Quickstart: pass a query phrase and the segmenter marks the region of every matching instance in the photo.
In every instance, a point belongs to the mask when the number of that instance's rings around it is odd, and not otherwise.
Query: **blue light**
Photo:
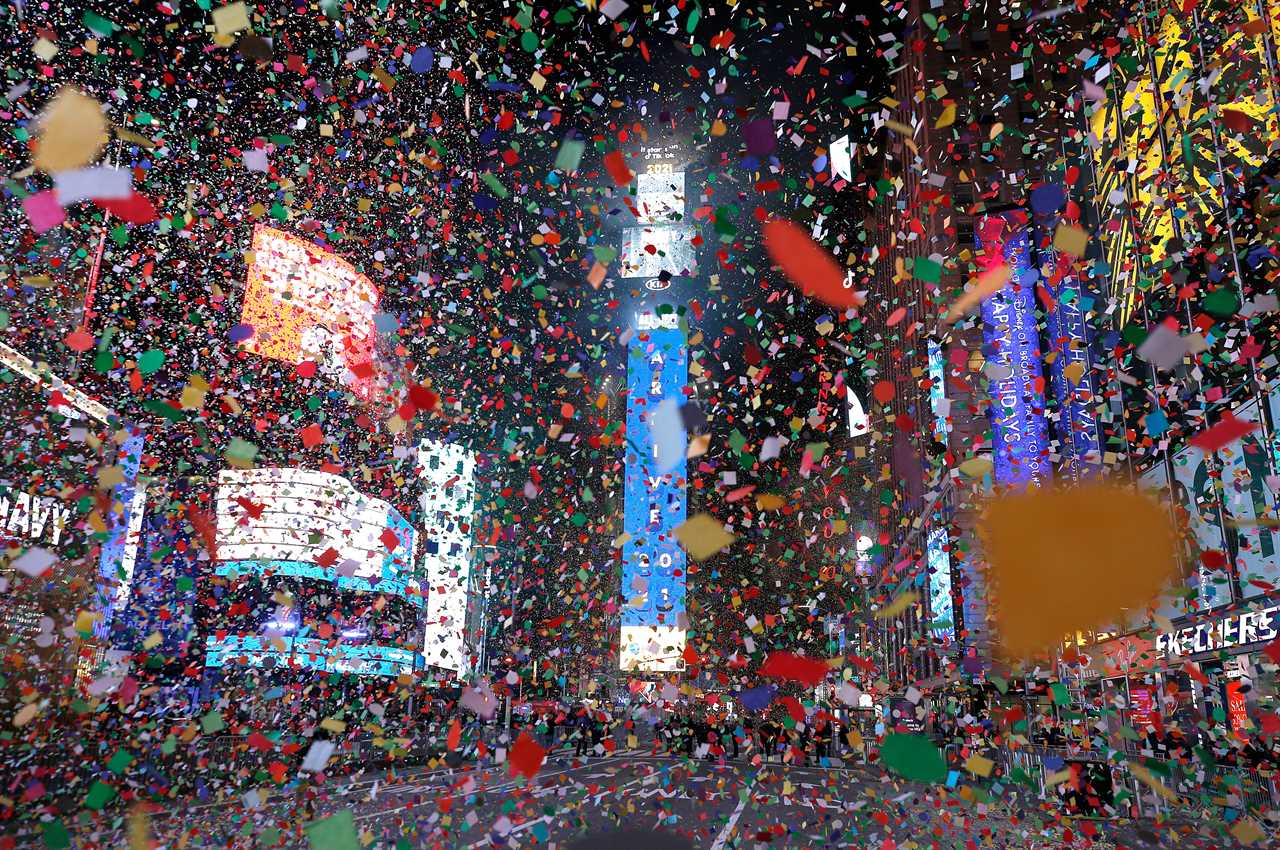
[[[1044,392],[1036,386],[1043,381],[1043,376],[1033,290],[1038,276],[1029,259],[1031,243],[1028,231],[1001,217],[987,218],[979,229],[979,249],[983,238],[990,238],[994,246],[1001,245],[1003,260],[1012,273],[1006,286],[984,301],[982,307],[984,342],[992,353],[988,360],[1000,372],[991,379],[989,413],[992,424],[993,460],[996,481],[1001,484],[1019,487],[1045,484],[1053,475],[1047,456],[1047,428]]]
[[[624,531],[630,536],[623,546],[622,591],[630,600],[641,595],[633,588],[638,583],[646,587],[643,605],[626,604],[622,616],[621,626],[678,626],[685,612],[686,556],[673,531],[686,520],[686,459],[681,455],[671,470],[659,473],[650,418],[665,398],[682,399],[688,371],[687,346],[683,330],[664,328],[637,333],[629,345],[628,376],[627,447],[625,465]]]

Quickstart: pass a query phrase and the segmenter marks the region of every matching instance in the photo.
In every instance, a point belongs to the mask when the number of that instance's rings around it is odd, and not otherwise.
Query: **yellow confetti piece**
[[[954,123],[956,116],[956,105],[952,103],[945,106],[935,126],[936,129],[942,129],[950,126]]]
[[[24,726],[28,723],[40,712],[40,704],[32,702],[22,707],[12,718],[13,725],[20,728]]]
[[[1048,775],[1045,780],[1046,784],[1051,787],[1055,787],[1071,780],[1071,770],[1065,769]]]
[[[237,2],[219,8],[212,11],[212,19],[217,35],[230,35],[250,27],[250,23],[245,3]]]
[[[87,165],[96,159],[108,139],[106,132],[106,116],[102,114],[102,106],[85,93],[71,86],[63,86],[40,117],[40,133],[36,138],[36,154],[31,159],[38,169],[51,174]]]
[[[687,520],[675,529],[675,535],[691,557],[698,561],[707,559],[726,548],[734,542],[734,536],[728,533],[720,522],[708,513],[700,513]]]
[[[153,845],[150,835],[149,818],[145,811],[139,807],[133,809],[128,819],[128,834],[130,850],[152,850]]]
[[[1235,824],[1231,829],[1231,833],[1241,844],[1250,845],[1266,837],[1266,833],[1252,820],[1242,819]]]
[[[764,493],[756,495],[756,505],[759,510],[776,510],[782,508],[785,503],[783,498],[775,494]]]
[[[1128,766],[1130,771],[1141,781],[1150,787],[1171,803],[1179,803],[1179,796],[1160,781],[1144,766],[1136,763],[1130,762]]]
[[[975,479],[980,478],[990,473],[993,469],[993,462],[987,457],[975,457],[967,460],[960,464],[958,468],[961,473],[967,477]]]
[[[994,761],[976,754],[969,757],[965,762],[964,766],[969,772],[981,777],[990,777],[994,766]]]
[[[1055,249],[1067,254],[1077,257],[1083,257],[1087,249],[1088,237],[1086,232],[1080,228],[1060,222],[1055,232],[1053,245]]]
[[[911,605],[918,600],[919,596],[915,591],[908,590],[897,597],[886,607],[876,612],[875,616],[879,619],[886,619],[891,618],[904,611]]]

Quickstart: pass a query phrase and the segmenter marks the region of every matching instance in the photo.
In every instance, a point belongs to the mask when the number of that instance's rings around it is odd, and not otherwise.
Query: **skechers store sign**
[[[1158,634],[1155,641],[1156,651],[1166,656],[1184,656],[1248,646],[1254,644],[1270,642],[1280,637],[1280,604],[1255,611],[1242,611],[1218,620],[1199,624],[1168,632]]]

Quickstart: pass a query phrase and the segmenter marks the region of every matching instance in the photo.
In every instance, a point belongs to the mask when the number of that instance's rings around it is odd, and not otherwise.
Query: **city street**
[[[321,787],[316,797],[316,820],[349,811],[357,832],[375,847],[415,848],[564,847],[585,836],[620,829],[669,831],[700,850],[746,847],[797,848],[850,846],[883,848],[901,846],[908,839],[951,847],[1068,847],[1062,827],[1029,802],[1030,811],[1016,812],[1002,805],[980,806],[964,800],[960,794],[891,778],[875,767],[804,767],[773,763],[758,769],[740,761],[723,764],[630,751],[584,761],[563,754],[551,757],[531,784],[510,778],[505,766],[463,770],[410,770],[342,780]],[[292,794],[282,793],[245,810],[246,799],[154,812],[149,821],[158,848],[251,847],[282,841],[284,847],[307,847],[305,840],[291,831],[304,822]],[[1067,833],[1079,847],[1156,846],[1160,839],[1145,824],[1076,822]],[[75,848],[122,847],[123,830],[79,834]],[[1185,838],[1177,846],[1207,846]]]

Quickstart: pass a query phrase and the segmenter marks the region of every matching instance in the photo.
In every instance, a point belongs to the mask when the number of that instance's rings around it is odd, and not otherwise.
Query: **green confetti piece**
[[[94,783],[85,798],[84,803],[85,807],[97,811],[103,809],[116,795],[115,788],[100,780]]]
[[[68,830],[61,820],[55,820],[42,824],[42,838],[45,846],[51,850],[63,850],[70,847],[70,836]]]
[[[946,780],[947,772],[945,761],[935,745],[926,738],[920,735],[890,734],[885,739],[880,750],[881,759],[887,766],[907,779],[929,783],[940,783]]]
[[[579,167],[585,150],[585,142],[573,139],[565,139],[560,143],[554,165],[554,169],[566,172],[573,172]]]
[[[118,749],[107,764],[107,769],[114,773],[119,774],[123,773],[135,759],[134,755],[123,749]]]
[[[201,718],[201,726],[205,734],[213,734],[226,728],[226,725],[220,713],[215,710],[211,710]]]
[[[306,825],[304,829],[312,850],[361,850],[352,812],[347,808],[330,816]]]
[[[913,267],[913,277],[924,282],[935,283],[939,282],[941,274],[941,264],[935,261],[923,257],[919,257],[915,259]]]
[[[113,35],[116,29],[116,25],[112,22],[91,11],[84,11],[82,18],[82,23],[99,37],[108,38]]]
[[[153,373],[160,369],[165,360],[165,355],[163,351],[155,349],[147,351],[140,355],[137,361],[137,369],[144,375]]]
[[[1229,317],[1235,313],[1239,307],[1239,302],[1235,294],[1227,288],[1223,287],[1211,292],[1203,299],[1202,304],[1204,310],[1215,317],[1224,318]]]
[[[481,175],[481,179],[493,192],[498,197],[502,199],[508,198],[510,193],[506,188],[498,179],[496,176],[488,171]]]

